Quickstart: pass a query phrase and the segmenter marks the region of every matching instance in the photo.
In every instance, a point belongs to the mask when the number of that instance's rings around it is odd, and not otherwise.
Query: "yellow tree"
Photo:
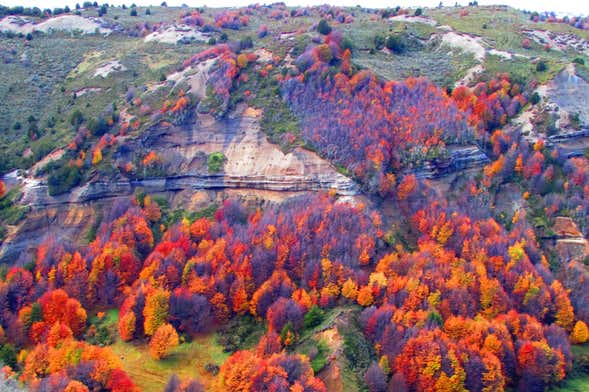
[[[144,324],[144,328],[145,334],[149,336],[153,335],[160,326],[165,323],[169,312],[169,304],[170,292],[164,289],[155,289],[147,296],[143,314],[145,319]]]
[[[560,282],[556,279],[551,285],[554,295],[554,302],[556,310],[556,324],[557,324],[565,329],[569,332],[571,332],[574,325],[575,317],[573,308],[567,293]]]
[[[570,339],[573,344],[581,344],[587,342],[589,339],[589,329],[586,324],[586,323],[580,320],[576,322],[576,323],[571,334],[571,338]]]
[[[167,356],[171,350],[179,345],[179,338],[177,333],[173,326],[169,324],[163,324],[157,329],[152,338],[149,344],[149,350],[151,355],[154,359],[158,360]]]

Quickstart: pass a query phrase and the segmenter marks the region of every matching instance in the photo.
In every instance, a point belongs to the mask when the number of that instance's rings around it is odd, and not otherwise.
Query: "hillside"
[[[40,391],[416,391],[587,390],[589,383],[589,18],[533,13],[502,6],[477,6],[463,7],[365,9],[328,6],[288,7],[281,3],[240,8],[112,7],[86,3],[75,9],[0,8],[0,355],[2,387]]]

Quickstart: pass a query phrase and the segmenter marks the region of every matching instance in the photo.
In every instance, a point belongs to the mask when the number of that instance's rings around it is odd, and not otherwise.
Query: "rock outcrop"
[[[451,146],[449,149],[449,157],[445,159],[439,159],[426,161],[422,167],[411,171],[419,178],[436,179],[445,176],[449,174],[474,168],[482,167],[490,161],[484,152],[477,146]]]

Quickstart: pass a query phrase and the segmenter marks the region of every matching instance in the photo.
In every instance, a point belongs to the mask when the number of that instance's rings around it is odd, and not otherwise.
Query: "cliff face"
[[[359,188],[354,181],[341,174],[329,163],[308,150],[297,148],[285,154],[276,145],[269,143],[260,129],[259,120],[261,113],[255,110],[242,108],[241,112],[226,120],[217,121],[207,116],[200,116],[193,124],[185,126],[153,126],[138,138],[129,140],[115,155],[114,160],[129,161],[136,160],[149,151],[154,151],[161,160],[162,174],[156,177],[144,176],[135,179],[117,178],[96,178],[67,194],[54,197],[48,196],[46,183],[38,180],[25,181],[23,204],[38,208],[55,205],[76,204],[130,195],[139,187],[148,192],[155,193],[210,189],[214,190],[231,189],[245,189],[266,191],[295,192],[334,190],[338,195],[351,196],[359,194]],[[215,152],[221,152],[226,159],[220,172],[209,172],[206,163],[207,156]]]
[[[9,237],[0,248],[0,260],[16,259],[21,253],[30,251],[49,236],[61,237],[76,242],[82,239],[96,222],[96,217],[112,208],[118,201],[130,198],[139,187],[147,193],[156,193],[167,198],[172,208],[199,209],[228,197],[244,199],[258,204],[278,202],[301,193],[332,190],[338,195],[354,197],[360,193],[358,185],[352,180],[341,174],[329,163],[310,151],[298,147],[285,155],[276,145],[269,143],[260,128],[260,112],[244,107],[226,119],[217,121],[208,116],[199,116],[192,124],[181,126],[153,126],[136,138],[126,140],[124,147],[117,150],[113,159],[130,162],[140,158],[150,151],[154,151],[161,160],[162,173],[156,177],[126,178],[119,176],[115,178],[96,177],[66,194],[53,197],[48,194],[44,178],[19,178],[23,192],[20,204],[29,206],[33,211]],[[221,171],[210,173],[207,166],[207,156],[214,152],[221,152],[226,159]]]
[[[72,241],[80,241],[95,223],[96,217],[116,204],[118,200],[130,198],[137,189],[166,197],[173,208],[198,209],[228,197],[244,199],[258,204],[278,202],[300,193],[330,190],[343,197],[358,197],[361,193],[358,184],[338,172],[335,167],[309,150],[297,148],[286,154],[269,141],[260,128],[261,111],[242,107],[224,120],[216,120],[206,115],[198,115],[191,124],[179,126],[154,125],[135,138],[126,139],[124,148],[118,148],[113,158],[115,161],[132,162],[142,158],[148,152],[154,151],[161,161],[161,172],[157,177],[146,175],[135,178],[116,177],[112,178],[96,177],[68,193],[54,197],[50,196],[43,178],[31,178],[21,179],[23,194],[20,204],[29,206],[34,212],[9,236],[0,249],[0,259],[13,258],[32,249],[49,236],[64,237]],[[489,160],[477,146],[452,147],[449,158],[428,162],[415,173],[419,178],[438,178],[454,172],[482,166]],[[209,172],[206,156],[215,152],[221,152],[226,159],[220,172]]]
[[[448,158],[429,161],[425,162],[422,168],[415,170],[414,173],[418,178],[437,179],[450,174],[474,168],[479,168],[490,162],[489,158],[478,146],[470,145],[464,146],[453,146],[449,147],[449,154]]]

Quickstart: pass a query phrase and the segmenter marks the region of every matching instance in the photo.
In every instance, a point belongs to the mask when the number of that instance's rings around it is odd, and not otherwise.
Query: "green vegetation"
[[[0,244],[4,240],[8,232],[7,226],[15,225],[25,218],[30,208],[18,205],[17,201],[20,197],[20,192],[18,188],[13,188],[4,195],[4,197],[0,198]]]
[[[223,352],[231,353],[239,350],[251,348],[255,346],[264,332],[263,330],[253,317],[247,314],[232,319],[218,330],[218,342],[223,348]]]
[[[369,367],[374,357],[374,349],[361,332],[359,328],[346,327],[338,329],[344,338],[344,353],[353,368],[359,373],[363,373],[362,370]]]
[[[317,30],[320,34],[325,35],[329,34],[332,30],[331,26],[328,23],[325,19],[321,19],[318,24],[317,26]]]
[[[297,351],[304,355],[308,356],[311,361],[311,366],[314,372],[316,373],[322,370],[329,362],[328,356],[331,350],[324,339],[315,340],[317,339],[311,339],[306,344],[301,346]]]
[[[309,329],[313,328],[321,324],[325,316],[324,312],[318,306],[314,306],[304,315],[304,328]]]
[[[545,61],[539,61],[536,65],[536,71],[539,72],[545,72],[548,68],[548,67]]]
[[[403,37],[400,35],[391,35],[389,36],[388,36],[385,42],[385,47],[393,52],[398,54],[404,52],[405,48],[405,43]]]
[[[100,346],[106,346],[114,343],[117,335],[117,325],[119,312],[118,309],[110,309],[99,317],[95,315],[89,318],[89,327],[84,338],[84,340],[92,344]]]
[[[573,368],[570,374],[560,386],[552,389],[553,391],[568,392],[583,392],[589,390],[589,344],[585,344],[583,345],[575,345],[571,346],[573,358]]]
[[[70,191],[74,187],[80,184],[82,179],[82,173],[78,167],[68,165],[64,165],[52,171],[48,178],[48,191],[51,196],[56,196]]]
[[[208,156],[207,161],[208,169],[209,173],[217,173],[221,171],[223,167],[224,162],[226,161],[226,157],[220,152],[215,152],[213,153],[212,153]]]
[[[142,392],[158,392],[163,390],[170,376],[174,374],[182,378],[191,378],[196,377],[209,386],[214,377],[205,369],[205,365],[212,364],[219,366],[225,361],[228,356],[217,342],[217,335],[213,333],[197,337],[188,343],[183,343],[172,351],[168,357],[160,360],[155,360],[150,357],[147,345],[139,343],[128,343],[118,340],[110,347],[121,359],[125,366],[125,370]]]

